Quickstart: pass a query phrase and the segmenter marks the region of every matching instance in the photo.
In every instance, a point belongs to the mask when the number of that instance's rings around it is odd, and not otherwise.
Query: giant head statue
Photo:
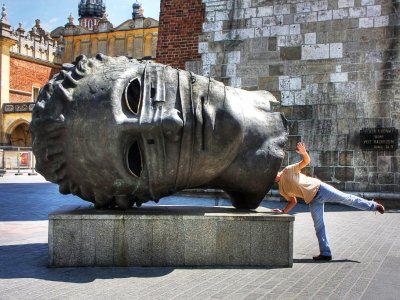
[[[276,101],[272,94],[265,92],[251,92],[226,86],[215,80],[160,64],[121,57],[114,58],[99,54],[94,58],[78,57],[75,64],[64,64],[60,73],[48,82],[40,92],[32,117],[33,150],[37,160],[36,168],[46,179],[59,185],[60,192],[64,194],[71,193],[94,203],[97,209],[118,206],[125,209],[135,204],[139,206],[146,201],[157,201],[162,197],[184,189],[204,186],[222,189],[229,195],[235,207],[247,209],[256,208],[272,185],[284,155],[284,148],[287,138],[287,126],[285,118],[279,113],[271,112],[270,101]]]

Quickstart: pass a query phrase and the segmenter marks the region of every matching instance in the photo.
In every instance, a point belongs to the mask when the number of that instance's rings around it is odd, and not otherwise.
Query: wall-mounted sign
[[[3,112],[6,113],[17,113],[28,112],[32,112],[34,107],[35,103],[8,103],[3,105]]]
[[[398,130],[394,128],[363,128],[360,133],[360,145],[361,149],[366,150],[381,150],[392,151],[397,150],[398,146]]]

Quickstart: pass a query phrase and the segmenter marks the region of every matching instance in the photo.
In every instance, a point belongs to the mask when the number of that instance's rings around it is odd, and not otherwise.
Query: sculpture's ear
[[[252,91],[250,92],[257,96],[262,98],[272,103],[278,103],[278,102],[274,96],[273,95],[273,94],[267,91],[263,90],[258,90],[256,91]]]

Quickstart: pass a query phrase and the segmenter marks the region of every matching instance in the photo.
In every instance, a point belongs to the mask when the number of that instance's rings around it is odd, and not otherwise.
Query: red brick
[[[61,70],[57,67],[52,67],[29,61],[24,60],[19,58],[11,57],[10,60],[10,90],[16,90],[31,93],[34,86],[41,88],[54,74],[59,72]],[[10,91],[10,102],[32,102],[32,96]]]
[[[161,0],[160,9],[159,32],[159,36],[157,44],[157,61],[161,63],[168,64],[172,66],[184,69],[186,61],[199,60],[201,55],[198,52],[198,38],[202,33],[202,26],[205,14],[202,0]]]

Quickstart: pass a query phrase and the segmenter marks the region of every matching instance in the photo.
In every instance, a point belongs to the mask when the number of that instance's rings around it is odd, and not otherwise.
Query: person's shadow
[[[318,261],[311,259],[293,259],[293,263],[302,263],[300,264],[309,263],[317,264],[324,263],[348,263],[346,262],[353,263],[361,263],[358,261],[346,259],[333,259],[330,261]]]

